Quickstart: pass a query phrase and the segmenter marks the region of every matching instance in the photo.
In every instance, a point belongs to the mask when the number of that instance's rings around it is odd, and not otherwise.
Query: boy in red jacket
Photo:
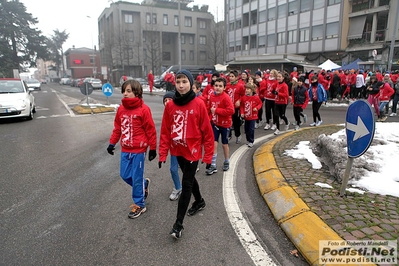
[[[289,96],[288,85],[284,82],[284,78],[281,72],[280,71],[277,75],[277,79],[278,83],[276,88],[273,92],[276,96],[275,100],[274,113],[274,120],[277,121],[276,123],[276,127],[277,127],[274,133],[276,135],[280,134],[279,121],[278,123],[280,117],[285,122],[287,131],[289,128],[289,122],[285,114]],[[317,78],[316,76],[313,77]]]
[[[214,136],[214,151],[211,165],[206,171],[207,176],[217,172],[216,163],[217,155],[217,151],[219,136],[221,136],[221,140],[225,159],[223,165],[223,171],[227,171],[229,168],[229,154],[228,137],[231,125],[232,125],[232,116],[235,112],[233,104],[229,96],[225,93],[226,83],[226,79],[218,77],[214,82],[214,93],[210,95],[208,108]]]
[[[379,105],[380,115],[378,121],[384,122],[387,118],[384,113],[385,106],[389,103],[391,97],[395,92],[388,82],[384,83],[385,82],[377,82],[377,85],[380,89],[379,95],[380,107]]]
[[[226,87],[226,91],[227,93],[230,97],[235,107],[235,112],[232,116],[232,120],[234,133],[236,138],[236,144],[242,143],[241,142],[241,121],[239,112],[240,106],[240,101],[241,97],[245,95],[245,89],[243,83],[238,81],[238,73],[236,70],[232,70],[229,72],[230,82]]]
[[[191,216],[205,208],[205,202],[201,195],[198,183],[195,177],[198,162],[201,158],[209,167],[212,161],[212,157],[214,149],[214,139],[212,129],[204,102],[196,96],[192,88],[194,80],[192,74],[187,70],[183,69],[176,73],[176,90],[174,98],[165,107],[162,120],[161,128],[159,152],[159,168],[165,163],[168,152],[172,155],[177,157],[178,163],[183,173],[182,180],[182,192],[178,202],[178,207],[176,220],[170,233],[176,239],[181,237],[183,228],[183,222],[186,212]],[[191,208],[187,211],[191,197],[192,193],[195,199]],[[202,151],[204,148],[204,156],[202,157]]]
[[[114,155],[115,146],[120,140],[121,150],[120,175],[123,180],[132,187],[132,195],[133,203],[130,207],[132,208],[128,216],[130,218],[136,218],[146,211],[146,204],[145,200],[148,194],[149,179],[144,179],[144,162],[147,149],[150,148],[148,160],[151,161],[156,157],[156,130],[150,108],[143,102],[142,95],[142,86],[137,80],[128,80],[123,83],[122,88],[122,104],[118,109],[114,121],[114,128],[112,132],[107,150],[109,154]]]
[[[245,86],[245,90],[246,94],[242,98],[240,105],[240,111],[241,117],[245,119],[244,128],[248,147],[253,148],[254,138],[255,123],[258,118],[258,114],[259,110],[262,106],[262,102],[259,97],[256,93],[256,85],[252,83],[247,83]]]

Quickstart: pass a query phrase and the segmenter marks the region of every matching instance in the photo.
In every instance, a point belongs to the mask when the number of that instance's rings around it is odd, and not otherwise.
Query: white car
[[[33,88],[28,88],[27,84],[23,80],[15,78],[0,78],[0,119],[11,118],[25,118],[28,120],[33,120],[33,115],[36,111],[35,100],[33,94],[32,95]]]
[[[35,79],[30,79],[26,80],[26,81],[28,88],[33,88],[34,90],[38,89],[36,90],[41,90],[41,82],[39,80]]]

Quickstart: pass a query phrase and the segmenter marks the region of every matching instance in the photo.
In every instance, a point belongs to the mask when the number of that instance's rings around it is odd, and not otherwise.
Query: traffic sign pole
[[[340,191],[340,195],[341,197],[345,196],[346,193],[345,192],[349,178],[349,177],[352,167],[354,159],[353,157],[348,157],[348,159],[345,172],[344,174],[344,178],[343,178]]]

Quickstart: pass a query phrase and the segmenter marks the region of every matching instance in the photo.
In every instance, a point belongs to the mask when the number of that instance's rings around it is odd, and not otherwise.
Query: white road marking
[[[255,265],[266,266],[276,265],[270,256],[264,249],[253,231],[245,214],[242,213],[240,209],[240,202],[236,187],[236,174],[237,166],[242,156],[249,148],[245,145],[243,145],[233,153],[230,158],[230,165],[233,166],[229,171],[224,172],[223,179],[223,197],[226,211],[233,228],[240,240],[243,246],[253,261]],[[274,136],[271,134],[259,138],[255,140],[254,144],[261,142]]]
[[[75,114],[74,113],[68,106],[65,102],[66,101],[63,101],[59,95],[59,93],[53,89],[52,90],[51,88],[52,92],[54,92],[61,103],[62,103],[69,113],[71,117],[75,117]]]

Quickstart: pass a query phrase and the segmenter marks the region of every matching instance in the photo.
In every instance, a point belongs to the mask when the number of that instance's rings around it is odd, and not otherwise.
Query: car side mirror
[[[30,92],[34,91],[34,88],[28,88],[29,93]]]

